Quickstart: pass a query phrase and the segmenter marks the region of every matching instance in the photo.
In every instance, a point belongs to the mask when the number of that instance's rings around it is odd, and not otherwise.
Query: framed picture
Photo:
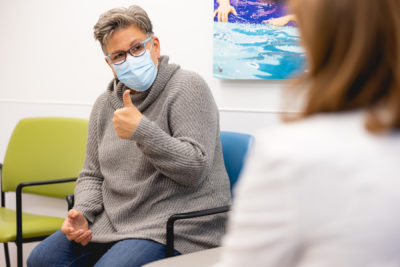
[[[213,47],[214,51],[213,68],[214,77],[222,79],[285,79],[296,75],[304,71],[304,62],[305,58],[304,51],[300,44],[299,35],[294,15],[289,13],[284,0],[214,0],[214,22]]]

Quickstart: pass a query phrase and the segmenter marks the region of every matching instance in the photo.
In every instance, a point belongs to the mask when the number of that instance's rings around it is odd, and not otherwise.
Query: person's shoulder
[[[92,107],[92,114],[96,114],[97,117],[102,117],[102,114],[108,113],[113,111],[111,98],[112,98],[114,93],[111,91],[107,89],[108,90],[103,91],[96,99]]]
[[[111,92],[105,91],[101,93],[96,99],[93,106],[95,108],[99,107],[100,108],[102,107],[109,97],[110,93]]]
[[[271,127],[261,129],[255,135],[255,139],[258,145],[263,147],[269,151],[273,151],[277,154],[282,153],[295,155],[299,153],[311,152],[314,150],[319,151],[323,150],[327,151],[332,150],[337,150],[338,147],[351,145],[353,139],[356,139],[366,134],[364,127],[362,114],[357,113],[333,114],[328,114],[316,115],[303,119],[291,122],[279,122],[275,125]]]
[[[213,99],[212,93],[207,83],[202,76],[195,72],[182,69],[178,69],[171,79],[168,84],[168,94],[173,97],[183,98],[190,101],[194,100],[207,99]]]
[[[191,78],[198,79],[202,79],[201,74],[200,76],[197,72],[181,68],[176,71],[174,76],[183,79],[193,79]]]
[[[104,105],[105,102],[111,97],[113,93],[114,83],[114,79],[113,79],[108,83],[107,88],[107,89],[100,94],[96,99],[94,103],[94,106],[100,106]]]
[[[197,73],[193,71],[182,69],[178,69],[172,77],[170,81],[171,83],[186,87],[205,87],[209,88],[205,80],[202,76]]]

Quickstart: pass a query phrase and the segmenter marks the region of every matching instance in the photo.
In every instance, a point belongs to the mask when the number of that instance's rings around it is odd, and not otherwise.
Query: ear
[[[155,51],[153,51],[156,61],[157,59],[157,62],[160,57],[160,42],[157,36],[154,36],[153,39],[153,50]]]
[[[113,73],[114,77],[118,77],[117,76],[111,63],[111,61],[110,63],[107,57],[104,58],[106,62],[109,66],[111,69]]]

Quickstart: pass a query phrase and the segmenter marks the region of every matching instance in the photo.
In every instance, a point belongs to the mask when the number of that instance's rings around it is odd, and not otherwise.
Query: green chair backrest
[[[2,192],[15,191],[18,184],[22,182],[27,182],[69,178],[77,177],[83,165],[86,151],[86,142],[88,125],[88,121],[84,119],[70,118],[28,118],[20,120],[13,132],[8,145],[4,160],[2,172]],[[31,193],[62,198],[73,192],[76,182],[51,185],[25,187],[23,192]]]

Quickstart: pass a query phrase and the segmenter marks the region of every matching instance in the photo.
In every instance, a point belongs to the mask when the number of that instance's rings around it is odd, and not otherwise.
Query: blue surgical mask
[[[131,89],[142,92],[150,88],[154,81],[156,77],[157,73],[157,68],[154,64],[149,50],[146,50],[144,54],[139,57],[135,57],[128,55],[125,62],[123,64],[117,65],[113,64],[114,70],[117,75],[118,79],[124,84]]]

